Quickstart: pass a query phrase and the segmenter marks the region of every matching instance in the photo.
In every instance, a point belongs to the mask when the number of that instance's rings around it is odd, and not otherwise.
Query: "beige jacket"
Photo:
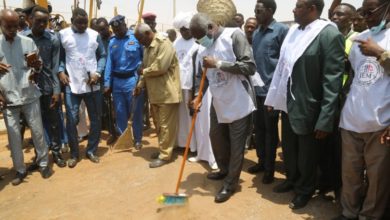
[[[180,74],[179,65],[175,50],[168,38],[156,34],[156,35],[149,47],[145,47],[143,62],[143,73],[138,84],[138,87],[146,87],[149,99],[151,104],[165,104],[180,103],[182,99],[180,80]]]

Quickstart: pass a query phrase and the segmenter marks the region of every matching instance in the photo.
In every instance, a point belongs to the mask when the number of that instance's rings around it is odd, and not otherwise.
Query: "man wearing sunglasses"
[[[208,69],[207,72],[208,86],[203,89],[209,89],[213,97],[210,113],[210,137],[213,150],[220,172],[208,173],[207,178],[214,180],[224,180],[223,186],[215,197],[215,202],[219,203],[227,201],[234,193],[238,185],[243,162],[246,139],[248,135],[251,121],[251,114],[255,109],[255,103],[253,89],[249,79],[249,75],[254,75],[256,68],[253,58],[251,48],[245,36],[239,28],[224,28],[215,24],[206,14],[198,13],[192,19],[190,25],[190,31],[194,38],[204,47],[199,52],[199,56],[203,67]]]
[[[390,20],[390,2],[386,0],[364,0],[362,14],[370,30],[357,35],[349,57],[352,67],[355,73],[355,77],[342,112],[340,122],[342,141],[342,175],[343,187],[341,197],[341,203],[343,208],[342,215],[337,219],[383,219],[390,193],[390,177],[387,172],[390,165],[390,144],[386,141],[390,124],[390,100],[389,96],[390,80],[389,70],[384,61],[389,59],[387,54],[390,49],[390,29],[386,27]],[[369,185],[365,190],[362,174],[365,170]]]

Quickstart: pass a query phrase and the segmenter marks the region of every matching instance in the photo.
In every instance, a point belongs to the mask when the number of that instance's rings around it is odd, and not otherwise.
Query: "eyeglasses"
[[[376,13],[381,9],[387,5],[389,5],[389,3],[385,3],[376,8],[372,10],[370,10],[364,11],[366,10],[361,11],[360,15],[364,17],[371,17],[372,15]]]

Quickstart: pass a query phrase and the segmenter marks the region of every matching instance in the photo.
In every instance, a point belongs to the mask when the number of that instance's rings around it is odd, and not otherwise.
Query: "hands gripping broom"
[[[183,158],[180,169],[175,191],[174,193],[164,193],[160,196],[157,199],[158,202],[165,205],[181,205],[185,204],[188,200],[188,195],[187,195],[183,193],[179,193],[179,190],[184,170],[185,164],[187,160],[188,155],[193,132],[194,129],[197,116],[203,96],[203,90],[206,77],[207,69],[208,68],[204,68],[202,74],[202,75],[201,81],[199,89],[199,94],[196,99],[195,102],[195,106],[194,113],[192,117],[192,122],[189,133],[187,137],[187,139],[184,153]]]

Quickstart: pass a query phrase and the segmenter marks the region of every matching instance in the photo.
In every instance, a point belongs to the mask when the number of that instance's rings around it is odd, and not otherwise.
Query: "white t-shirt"
[[[359,133],[376,132],[384,129],[390,125],[390,76],[384,73],[384,69],[378,62],[375,57],[367,57],[362,54],[358,46],[358,43],[354,43],[349,57],[352,67],[355,72],[355,76],[345,104],[341,114],[340,127],[347,130]],[[390,29],[386,29],[376,35],[372,35],[370,31],[366,31],[356,36],[356,39],[366,40],[370,37],[382,47],[386,50],[390,50]]]
[[[186,90],[192,89],[193,85],[193,66],[192,57],[194,53],[195,53],[199,46],[192,37],[190,40],[186,40],[182,38],[178,38],[174,43],[174,47],[179,61],[180,67],[180,74],[181,88],[184,89],[188,89]]]

